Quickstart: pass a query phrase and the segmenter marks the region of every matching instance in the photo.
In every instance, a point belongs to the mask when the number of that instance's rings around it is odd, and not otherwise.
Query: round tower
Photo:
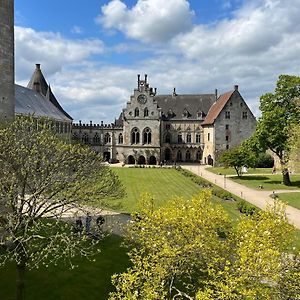
[[[13,120],[15,115],[15,97],[14,74],[14,0],[1,0],[0,11],[0,122]]]

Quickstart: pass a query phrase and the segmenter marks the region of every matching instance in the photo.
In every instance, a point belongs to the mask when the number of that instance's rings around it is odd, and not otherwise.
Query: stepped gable
[[[21,85],[15,85],[16,107],[16,114],[25,115],[33,115],[37,117],[46,117],[54,119],[58,121],[70,123],[72,119],[69,118],[63,113],[40,93],[34,90],[20,86]]]
[[[216,102],[212,105],[204,121],[201,125],[212,125],[224,107],[230,99],[233,94],[236,91],[230,91],[221,95],[220,95]]]
[[[52,92],[50,85],[49,84],[46,95],[46,99],[47,99],[57,108],[65,115],[68,119],[73,120],[73,119],[61,106],[56,98]]]
[[[165,119],[180,120],[184,119],[184,113],[188,112],[186,118],[190,120],[195,118],[195,120],[199,119],[198,113],[202,113],[203,117],[207,115],[209,110],[215,101],[215,94],[193,94],[179,95],[174,92],[173,95],[157,95],[153,98],[157,103],[158,107],[162,108],[163,118]]]
[[[36,68],[27,86],[27,88],[34,90],[38,92],[39,92],[45,96],[46,96],[48,88],[48,85],[42,73],[40,66],[40,64],[36,64]]]

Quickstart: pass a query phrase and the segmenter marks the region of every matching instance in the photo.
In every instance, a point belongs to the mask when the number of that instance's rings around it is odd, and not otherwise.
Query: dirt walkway
[[[227,175],[225,179],[223,175],[218,175],[213,173],[206,170],[207,166],[195,165],[182,165],[183,168],[189,170],[195,174],[200,176],[208,180],[213,183],[237,196],[238,196],[262,209],[266,209],[267,204],[273,204],[275,200],[274,200],[269,196],[273,193],[270,191],[263,191],[252,189],[237,183],[231,180]],[[286,213],[290,223],[299,229],[300,229],[300,210],[290,206],[287,206]],[[275,190],[276,194],[281,193],[296,192],[300,192],[299,188],[298,190]]]

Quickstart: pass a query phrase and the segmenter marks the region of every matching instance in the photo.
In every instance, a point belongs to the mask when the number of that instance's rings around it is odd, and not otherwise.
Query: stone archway
[[[155,156],[150,156],[149,161],[149,163],[147,164],[152,165],[156,165],[157,161]]]
[[[135,164],[135,160],[133,156],[131,155],[129,155],[127,159],[127,163],[130,164]]]
[[[210,156],[212,155],[208,155],[207,160],[207,164],[213,166],[214,161],[212,157]]]
[[[171,150],[168,148],[166,148],[165,151],[164,159],[167,161],[170,161],[172,157],[171,154]]]
[[[142,165],[146,164],[146,160],[144,156],[142,155],[140,156],[139,156],[138,160],[138,164]]]
[[[104,161],[109,161],[111,157],[110,156],[110,152],[108,151],[104,151],[103,153],[103,157]]]

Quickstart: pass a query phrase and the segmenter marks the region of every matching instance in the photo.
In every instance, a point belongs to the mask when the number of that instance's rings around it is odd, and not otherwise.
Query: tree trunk
[[[283,168],[282,170],[283,180],[283,184],[287,186],[291,186],[292,185],[290,179],[289,172],[287,168]]]
[[[21,262],[20,264],[17,264],[16,269],[16,300],[24,300],[25,298],[25,274],[26,268],[25,263]]]

